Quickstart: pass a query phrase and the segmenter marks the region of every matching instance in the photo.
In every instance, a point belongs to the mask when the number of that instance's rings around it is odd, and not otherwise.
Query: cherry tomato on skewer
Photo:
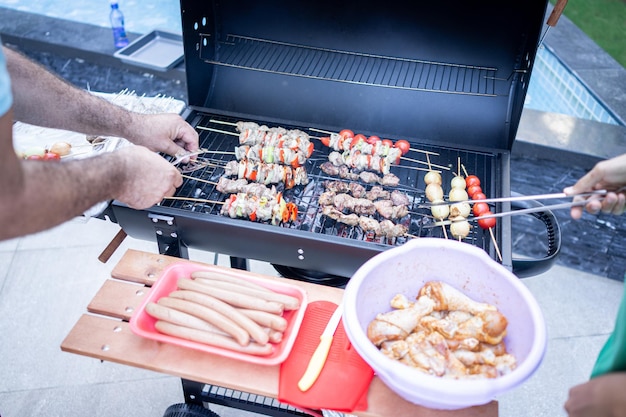
[[[478,225],[483,229],[490,229],[496,226],[496,218],[492,217],[491,218],[481,219],[478,220]],[[490,211],[488,211],[484,213],[483,214],[485,216],[494,214]]]
[[[487,203],[475,203],[473,206],[472,211],[474,215],[474,216],[478,217],[484,214],[489,211],[490,211],[489,207]]]
[[[468,188],[475,185],[479,187],[481,183],[479,178],[477,176],[473,175],[470,175],[465,178],[466,183],[466,187]]]
[[[344,129],[339,132],[339,136],[343,139],[349,138],[353,138],[354,136],[354,132],[351,130],[347,129]]]
[[[473,197],[477,194],[482,194],[482,190],[480,186],[478,185],[472,185],[467,188],[467,194],[473,199],[477,200],[479,198]]]
[[[393,146],[393,141],[392,141],[388,139],[383,139],[382,142],[382,144],[388,146],[390,148],[394,147]]]
[[[410,148],[410,143],[407,141],[402,139],[395,142],[394,147],[400,149],[401,153],[404,155],[409,152]]]

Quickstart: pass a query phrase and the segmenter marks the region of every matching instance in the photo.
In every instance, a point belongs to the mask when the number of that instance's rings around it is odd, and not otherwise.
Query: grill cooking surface
[[[396,237],[375,236],[372,232],[365,232],[358,226],[351,226],[334,220],[323,214],[318,202],[320,196],[325,190],[326,181],[342,181],[348,184],[352,181],[325,174],[320,167],[328,158],[331,149],[323,145],[316,137],[329,136],[302,126],[279,125],[287,129],[298,129],[310,134],[316,148],[305,165],[309,180],[308,184],[286,189],[283,184],[277,184],[277,190],[282,192],[285,200],[296,204],[298,208],[297,220],[293,221],[269,226],[327,235],[388,246],[399,245],[412,238],[427,237],[452,238],[449,231],[438,226],[433,228],[434,220],[426,203],[424,176],[428,172],[430,162],[432,168],[441,171],[443,182],[442,186],[447,198],[451,180],[457,171],[458,160],[470,174],[476,175],[481,179],[483,191],[488,195],[492,176],[493,154],[424,145],[411,144],[412,148],[433,153],[427,157],[425,153],[413,150],[409,151],[399,165],[391,165],[391,173],[399,177],[400,183],[397,187],[383,186],[386,191],[398,190],[405,194],[410,202],[407,215],[396,221],[406,226],[408,232]],[[200,136],[201,147],[209,151],[198,157],[197,166],[185,165],[179,166],[185,175],[184,182],[173,199],[164,200],[161,206],[198,214],[198,218],[208,215],[224,217],[220,212],[224,202],[230,196],[217,190],[216,185],[225,172],[224,167],[227,162],[235,160],[234,148],[239,145],[238,133],[234,125],[239,119],[200,113],[191,119]],[[488,251],[492,244],[490,235],[473,222],[472,229],[465,241],[483,248]],[[356,181],[369,191],[374,184]],[[376,213],[370,217],[380,221],[385,219]],[[250,220],[237,218],[233,222],[249,222]],[[268,127],[279,127],[268,123]]]
[[[213,48],[200,48],[200,57],[210,64],[216,65],[326,81],[344,82],[373,87],[393,88],[416,91],[440,92],[481,96],[493,96],[497,94],[496,81],[506,81],[507,74],[497,79],[497,68],[394,57],[323,48],[229,34],[224,41],[220,43],[220,60],[213,59]],[[210,44],[211,35],[200,33],[201,45]],[[506,82],[502,84],[506,92]],[[203,53],[206,49],[211,53]]]

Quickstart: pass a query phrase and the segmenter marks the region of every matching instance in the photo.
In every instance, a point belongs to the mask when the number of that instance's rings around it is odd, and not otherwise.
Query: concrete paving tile
[[[5,280],[8,276],[9,270],[14,257],[13,251],[8,252],[4,252],[0,251],[0,298],[1,300],[1,295]]]
[[[538,276],[523,279],[523,281],[535,296],[544,314],[550,338],[597,335],[607,334],[613,330],[615,318],[623,292],[623,283],[618,281],[585,273],[577,270],[557,265],[548,271]]]
[[[15,251],[19,244],[20,238],[14,238],[16,239],[12,239],[1,241],[0,242],[0,252],[11,252]]]
[[[0,371],[0,392],[38,387],[52,387],[66,385],[80,375],[92,383],[127,379],[122,373],[104,372],[98,361],[78,363],[74,357],[60,350],[60,344],[77,320],[86,310],[86,306],[110,273],[109,267],[97,261],[94,246],[83,248],[67,248],[61,251],[53,249],[20,251],[16,255],[0,297],[0,316],[6,318],[0,321],[0,334],[11,336],[12,342],[0,344],[0,356],[5,364]]]
[[[0,411],[3,417],[21,417],[28,416],[51,417],[105,417],[130,415],[134,417],[160,417],[170,405],[184,401],[180,379],[154,374],[152,378],[127,381],[115,381],[99,384],[74,384],[46,389],[40,389],[24,390],[10,393],[0,392]]]
[[[566,338],[550,339],[544,360],[535,374],[519,387],[497,398],[501,417],[552,417],[567,416],[563,409],[563,405],[568,396],[569,389],[573,386],[584,382],[588,380],[597,353],[606,339],[603,335],[594,337]]]

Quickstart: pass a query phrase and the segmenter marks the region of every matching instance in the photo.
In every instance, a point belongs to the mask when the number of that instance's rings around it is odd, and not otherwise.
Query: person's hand
[[[572,387],[569,392],[569,397],[564,406],[565,409],[570,417],[626,417],[626,395],[624,395],[624,388],[626,385],[626,373],[624,372],[606,374],[595,378],[583,384]]]
[[[592,170],[582,177],[572,186],[564,189],[564,193],[568,195],[573,195],[603,189],[611,191],[604,196],[593,196],[588,198],[585,206],[576,206],[571,209],[571,216],[575,219],[580,219],[585,209],[592,214],[602,213],[620,215],[624,213],[626,206],[626,197],[625,190],[620,189],[626,185],[626,154],[614,158],[597,163]],[[581,197],[575,197],[573,201],[582,201]]]
[[[140,146],[128,146],[116,151],[122,160],[122,167],[121,180],[115,198],[120,201],[135,209],[146,209],[161,201],[164,197],[173,195],[178,187],[182,184],[182,175],[174,166],[158,154]]]
[[[198,150],[199,144],[199,140],[198,135],[194,128],[185,121],[181,116],[171,113],[163,113],[161,114],[134,114],[134,123],[131,129],[132,134],[128,135],[127,139],[137,145],[144,146],[151,150],[165,153],[172,156],[176,156]]]

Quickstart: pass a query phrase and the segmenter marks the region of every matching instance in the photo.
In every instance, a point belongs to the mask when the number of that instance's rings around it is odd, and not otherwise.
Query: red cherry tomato
[[[480,186],[481,183],[479,178],[477,176],[473,175],[470,175],[466,177],[466,187],[468,188],[472,186]]]
[[[485,194],[481,192],[476,192],[471,198],[474,200],[483,200],[487,199],[486,195]],[[468,194],[469,196],[469,193]]]
[[[363,141],[367,142],[367,137],[365,135],[361,134],[356,134],[354,137],[353,142],[355,142],[355,143],[362,140]]]
[[[493,218],[481,219],[478,220],[478,225],[483,229],[489,229],[495,227],[496,223],[496,218],[491,217]],[[490,215],[494,214],[490,211],[487,212],[482,214],[485,215]]]
[[[353,138],[354,136],[354,134],[352,130],[346,129],[344,129],[339,132],[339,136],[343,138],[344,139],[349,138]]]
[[[482,190],[480,186],[478,185],[473,185],[469,187],[468,186],[467,191],[468,195],[473,199],[478,199],[473,196],[478,193],[482,193]]]
[[[393,147],[393,141],[392,141],[388,139],[383,139],[382,142],[383,145],[386,145],[390,147],[390,148]]]
[[[61,156],[56,153],[50,152],[46,152],[44,155],[44,160],[52,160],[57,161],[61,159],[60,157]]]
[[[35,155],[31,155],[26,158],[28,160],[44,160],[44,157],[40,155],[34,154]]]
[[[330,144],[330,137],[321,137],[320,139],[323,144],[328,147]]]
[[[478,217],[487,212],[490,210],[488,204],[486,203],[475,203],[472,209],[474,216]]]
[[[379,141],[381,139],[376,136],[372,136],[365,138],[364,135],[360,135],[362,136],[366,139],[364,139],[368,144],[373,145]]]
[[[401,153],[404,155],[409,152],[410,148],[410,144],[408,141],[404,140],[399,140],[395,142],[394,147],[400,149]]]

